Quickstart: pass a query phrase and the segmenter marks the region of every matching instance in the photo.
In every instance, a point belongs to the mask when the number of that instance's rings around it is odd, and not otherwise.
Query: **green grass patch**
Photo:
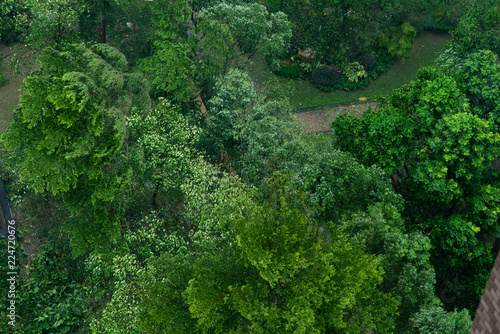
[[[290,101],[293,109],[298,110],[350,102],[358,101],[360,97],[365,97],[368,99],[374,98],[378,95],[388,95],[396,88],[408,83],[415,79],[417,71],[422,67],[432,65],[440,52],[444,49],[444,43],[452,37],[448,34],[438,34],[430,32],[425,32],[415,38],[413,51],[410,59],[405,62],[398,60],[387,72],[382,74],[378,79],[370,83],[366,89],[353,92],[347,92],[338,90],[330,92],[322,92],[307,80],[278,78],[284,91],[290,94]],[[276,77],[268,68],[263,57],[256,54],[246,69],[260,88],[264,82]]]

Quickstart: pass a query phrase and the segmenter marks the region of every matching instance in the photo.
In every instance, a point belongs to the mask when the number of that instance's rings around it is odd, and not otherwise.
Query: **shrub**
[[[340,76],[340,72],[336,67],[332,66],[319,66],[312,72],[311,77],[312,82],[317,85],[326,86],[332,86],[336,83]]]

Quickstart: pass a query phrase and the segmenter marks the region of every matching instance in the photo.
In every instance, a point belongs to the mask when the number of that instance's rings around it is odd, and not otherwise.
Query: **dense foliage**
[[[130,181],[133,165],[130,160],[138,153],[128,147],[126,116],[132,111],[141,114],[147,112],[150,104],[147,82],[140,73],[129,73],[126,59],[119,51],[104,44],[97,44],[88,48],[80,44],[69,46],[63,53],[47,47],[38,58],[40,68],[24,81],[23,89],[26,93],[21,97],[20,106],[14,113],[14,119],[8,130],[1,137],[6,146],[15,151],[19,164],[19,177],[28,179],[36,192],[48,191],[54,194],[63,194],[65,202],[75,217],[79,215],[91,220],[74,224],[86,224],[88,236],[82,236],[79,227],[74,230],[72,238],[78,252],[83,252],[88,242],[105,246],[102,242],[117,233],[117,217],[113,217],[115,208],[110,204]]]
[[[493,54],[487,50],[469,55],[459,72],[453,73],[435,68],[425,68],[420,70],[416,81],[399,89],[377,110],[368,111],[361,117],[350,115],[341,116],[333,124],[340,148],[353,152],[366,164],[378,164],[392,177],[393,186],[405,199],[405,215],[409,225],[418,226],[428,234],[434,246],[432,261],[439,273],[437,282],[444,289],[451,277],[466,288],[460,290],[456,305],[474,308],[481,296],[494,260],[490,245],[480,240],[496,235],[498,230],[499,198],[498,170],[492,168],[493,161],[500,156],[500,137],[495,108],[488,101],[497,95],[500,69]]]
[[[5,1],[0,4],[0,37],[3,44],[22,40],[37,55],[38,68],[25,78],[20,101],[8,129],[1,135],[0,166],[14,214],[20,220],[15,251],[0,243],[0,255],[17,254],[16,328],[1,322],[0,331],[19,333],[374,333],[467,333],[498,248],[500,209],[499,159],[500,155],[500,77],[498,27],[500,8],[496,0],[470,1],[295,0],[291,1],[217,0],[89,0]],[[254,82],[245,69],[260,53],[270,71],[292,78],[309,79],[322,90],[363,88],[398,58],[405,60],[411,55],[414,39],[423,29],[452,30],[452,39],[434,67],[422,68],[413,82],[394,91],[377,110],[339,116],[333,124],[334,134],[307,135],[295,118],[278,81]],[[0,288],[8,290],[7,269],[3,262]],[[3,298],[0,305],[5,310],[9,301]]]

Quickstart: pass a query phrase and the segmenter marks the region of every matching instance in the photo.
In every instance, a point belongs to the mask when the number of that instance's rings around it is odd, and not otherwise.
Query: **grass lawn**
[[[366,89],[354,92],[334,91],[326,93],[319,90],[310,82],[305,80],[292,80],[279,77],[279,81],[282,85],[284,91],[290,93],[290,101],[294,110],[305,109],[356,101],[361,97],[373,98],[378,95],[387,95],[394,89],[413,80],[417,72],[421,67],[433,65],[438,53],[444,49],[444,43],[451,38],[449,34],[439,34],[428,32],[424,32],[414,40],[414,49],[410,60],[403,62],[399,60],[385,73],[381,75],[378,79],[370,83]],[[270,72],[262,56],[256,54],[247,69],[251,76],[259,86],[264,82],[270,79],[275,75]]]

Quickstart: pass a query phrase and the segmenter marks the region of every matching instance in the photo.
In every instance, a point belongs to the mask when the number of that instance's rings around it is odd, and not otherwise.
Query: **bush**
[[[340,71],[336,67],[332,66],[319,66],[312,72],[311,77],[312,82],[317,85],[324,86],[333,86],[338,80],[340,76]]]

